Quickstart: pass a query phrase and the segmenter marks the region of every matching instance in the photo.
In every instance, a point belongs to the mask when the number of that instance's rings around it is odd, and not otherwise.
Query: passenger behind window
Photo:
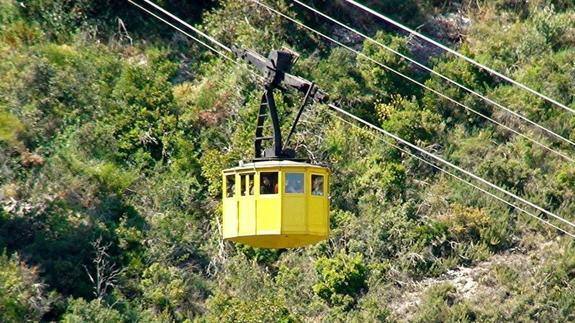
[[[261,173],[261,177],[260,194],[277,194],[278,192],[278,174],[274,172],[275,173]]]
[[[249,189],[249,195],[254,195],[254,174],[250,174],[249,177],[248,181]]]
[[[227,176],[226,178],[227,180],[227,184],[226,197],[233,197],[235,192],[235,176],[231,175],[233,176]]]
[[[287,173],[286,176],[286,193],[303,193],[304,191],[303,182],[304,174],[300,173]]]
[[[324,194],[323,189],[323,185],[324,181],[323,176],[317,175],[312,175],[312,195],[318,196],[322,196]]]

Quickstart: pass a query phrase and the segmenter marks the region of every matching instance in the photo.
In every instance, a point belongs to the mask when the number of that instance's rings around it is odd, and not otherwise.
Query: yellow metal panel
[[[223,190],[224,238],[256,247],[269,248],[294,248],[314,244],[327,238],[329,231],[329,173],[327,169],[302,163],[282,161],[278,162],[267,162],[251,164],[224,171],[224,174],[236,174],[235,197],[225,197],[226,185],[224,180]],[[260,184],[260,172],[278,172],[278,194],[259,194]],[[293,186],[287,193],[285,186],[286,180],[285,173],[304,173],[304,194],[294,193]],[[254,183],[256,190],[253,196],[241,196],[241,179],[240,174],[257,172]],[[312,196],[311,174],[324,175],[323,196]]]
[[[260,196],[257,203],[257,234],[263,234],[261,235],[272,234],[281,234],[281,198],[279,194],[278,195]]]
[[[256,235],[256,201],[254,197],[243,197],[243,196],[239,198],[239,218],[238,235],[242,236],[245,235]]]
[[[326,239],[325,235],[321,236],[319,235],[301,234],[285,235],[276,234],[272,235],[263,235],[239,237],[230,238],[229,240],[249,245],[254,247],[279,249],[284,248],[292,248],[301,247],[314,244]]]
[[[226,197],[227,185],[226,176],[231,174],[224,174],[223,179],[223,188],[222,192],[223,200],[223,237],[226,238],[237,236],[238,232],[238,204],[237,200],[238,192],[238,186],[234,187],[234,197]],[[237,184],[237,177],[236,182]]]
[[[283,184],[281,192],[282,194],[282,234],[296,234],[300,233],[305,234],[308,230],[308,221],[307,210],[306,191],[309,189],[305,179],[306,178],[304,169],[295,168],[291,169],[284,169],[282,173]],[[286,177],[287,173],[299,173],[303,174],[303,179],[304,193],[288,193],[286,190]]]
[[[324,185],[325,189],[324,208],[324,219],[325,223],[324,232],[326,236],[329,235],[330,229],[330,206],[329,202],[330,188],[330,176],[329,172],[325,171],[326,179]]]
[[[306,198],[304,194],[299,196],[295,195],[288,195],[283,197],[282,214],[282,234],[307,233],[307,222]]]
[[[223,206],[223,237],[226,238],[238,235],[238,212],[237,201],[232,198],[224,199]]]
[[[282,201],[280,192],[277,194],[260,194],[260,172],[257,173],[256,180],[256,195],[257,203],[256,207],[257,219],[257,234],[262,235],[277,234],[281,234],[281,219]],[[282,187],[283,182],[280,175],[278,173],[278,187]],[[279,169],[270,168],[265,170],[265,172],[279,172]]]

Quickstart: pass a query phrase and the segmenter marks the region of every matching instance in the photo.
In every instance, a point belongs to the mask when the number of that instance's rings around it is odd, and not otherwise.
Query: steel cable
[[[575,234],[569,232],[561,228],[546,220],[541,218],[530,212],[498,196],[482,188],[447,170],[430,162],[427,160],[391,142],[379,137],[385,144],[389,145],[438,170],[488,195],[504,203],[513,208],[518,210],[567,235],[575,239]],[[328,114],[355,128],[366,131],[373,137],[376,138],[375,134],[373,132],[363,128],[349,121],[329,110],[326,110]]]
[[[481,177],[470,172],[446,160],[431,153],[420,147],[405,140],[398,136],[387,131],[364,120],[333,104],[327,105],[332,109],[353,119],[393,139],[417,151],[462,173],[490,187],[531,207],[571,226],[575,228],[575,223],[571,222],[527,200],[496,185],[486,180]]]
[[[228,47],[214,38],[210,36],[198,29],[192,26],[178,17],[176,16],[164,9],[160,6],[149,0],[143,0],[147,3],[151,5],[158,10],[187,27],[209,40],[213,43],[225,50],[229,52],[232,52],[231,48]]]
[[[257,0],[246,0],[257,4],[262,7],[267,9],[300,26],[332,42],[381,67],[417,85],[453,103],[473,113],[482,117],[487,120],[547,150],[571,162],[575,162],[575,159],[544,144],[521,133],[478,111],[422,83],[374,59],[359,51],[354,49],[315,29],[306,25],[295,19]]]
[[[239,62],[231,58],[222,52],[213,47],[201,40],[193,36],[179,28],[171,23],[160,17],[154,13],[138,4],[132,0],[127,0],[132,4],[149,14],[177,30],[186,36],[197,42],[227,60],[233,63],[237,66],[242,66]],[[248,68],[247,67],[247,71],[261,81],[264,79],[263,76],[260,75]],[[175,20],[182,21],[181,19],[176,17]],[[198,29],[194,28],[195,29],[191,29],[195,31]],[[207,38],[212,40],[212,37]]]
[[[357,30],[308,5],[298,0],[292,0],[296,3],[342,27],[366,39],[382,48],[395,54],[407,60],[421,68],[472,94],[497,107],[530,124],[536,127],[550,135],[575,147],[575,142],[570,140],[543,126],[535,122],[515,111],[497,102],[483,94],[476,91],[442,74],[429,67],[406,55]]]
[[[366,121],[330,103],[328,107],[353,119],[400,142],[405,145],[420,152],[461,172],[513,198],[563,222],[575,228],[575,224],[556,215],[520,197],[501,188],[478,176],[455,165],[450,162],[432,154],[417,146]],[[137,4],[131,0],[128,0],[133,4],[176,29],[191,38],[197,41],[208,48],[218,52],[217,50],[185,32]],[[570,233],[549,223],[553,227],[569,235],[572,235]],[[240,64],[237,62],[224,55],[227,58],[236,64]]]
[[[527,86],[499,72],[464,55],[430,38],[395,21],[372,9],[353,0],[345,0],[346,2],[371,14],[393,25],[402,29],[407,32],[427,41],[440,48],[468,62],[521,88],[563,109],[575,114],[575,110],[570,108],[554,99],[534,90]]]
[[[149,10],[138,4],[132,0],[128,0],[129,2],[144,11],[161,21],[172,27],[188,37],[206,47],[212,51],[216,53],[227,60],[228,60],[237,64],[237,62],[225,54],[199,39],[193,36],[167,21]]]

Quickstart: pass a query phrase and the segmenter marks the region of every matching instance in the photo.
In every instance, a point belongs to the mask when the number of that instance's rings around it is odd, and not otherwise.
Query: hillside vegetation
[[[340,121],[319,104],[307,109],[294,142],[300,156],[329,165],[331,171],[331,239],[314,246],[292,250],[263,250],[221,241],[221,171],[253,156],[252,143],[261,89],[245,67],[231,64],[125,1],[97,0],[0,0],[0,321],[129,322],[195,322],[406,321],[425,322],[468,321],[575,321],[575,246],[573,239],[390,146],[378,135]],[[557,214],[575,221],[575,165],[472,113],[307,32],[246,0],[195,1],[163,0],[157,3],[227,44],[253,49],[265,55],[272,49],[288,47],[302,54],[293,72],[314,81],[342,107]],[[575,109],[575,4],[570,0],[370,1],[364,3],[423,32]],[[575,116],[351,8],[342,1],[307,1],[326,13],[350,23],[397,50],[426,62],[434,69],[575,141]],[[365,43],[287,0],[267,3],[331,35],[428,85],[575,158],[575,148],[551,138],[490,105],[370,43]],[[276,99],[286,127],[301,97],[288,92]]]

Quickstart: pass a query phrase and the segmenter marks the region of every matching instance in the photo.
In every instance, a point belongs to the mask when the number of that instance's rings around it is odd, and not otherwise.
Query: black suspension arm
[[[305,95],[309,94],[309,98],[314,101],[320,103],[326,103],[328,99],[328,95],[316,87],[310,81],[285,72],[291,67],[287,63],[283,61],[281,55],[276,52],[277,51],[272,52],[270,59],[266,58],[254,51],[235,48],[231,48],[237,57],[247,61],[263,74],[266,79],[266,83],[270,84],[272,87],[286,87],[294,89]]]

